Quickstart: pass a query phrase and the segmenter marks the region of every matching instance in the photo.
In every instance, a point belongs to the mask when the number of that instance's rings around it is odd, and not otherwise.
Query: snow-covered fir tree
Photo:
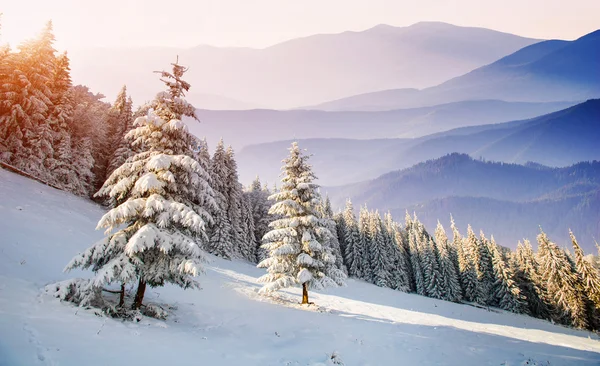
[[[242,195],[241,210],[241,216],[242,236],[241,240],[242,246],[240,249],[240,253],[242,258],[251,262],[256,262],[256,252],[258,243],[255,236],[255,229],[254,218],[249,197],[246,194]]]
[[[361,279],[373,283],[373,274],[371,270],[371,262],[370,260],[371,256],[369,251],[372,244],[371,243],[372,240],[370,228],[370,214],[365,204],[365,206],[360,207],[358,223],[360,240],[359,241],[360,253],[362,254],[360,258],[360,267],[362,270],[362,275]]]
[[[491,291],[491,285],[489,281],[487,281],[488,277],[485,271],[486,266],[484,266],[480,260],[482,252],[484,252],[481,248],[481,244],[475,233],[469,224],[467,230],[467,235],[464,240],[464,246],[463,246],[465,254],[473,262],[477,280],[476,290],[472,296],[472,300],[482,305],[487,305]],[[465,293],[467,290],[465,287]]]
[[[468,249],[473,244],[468,241],[476,240],[475,235],[470,227],[468,229],[468,236],[464,238],[461,235],[452,219],[453,241],[457,247],[460,277],[461,287],[463,291],[463,298],[469,302],[477,302],[479,294],[479,289],[475,265]]]
[[[212,181],[212,186],[214,190],[217,206],[212,213],[214,219],[214,223],[210,228],[210,240],[209,249],[211,253],[227,259],[231,259],[234,253],[233,243],[234,243],[232,224],[229,215],[229,186],[228,182],[230,175],[226,160],[227,159],[225,147],[222,138],[217,145],[211,161],[210,173]]]
[[[19,53],[12,53],[5,57],[5,63],[7,67],[5,81],[1,87],[0,99],[3,103],[2,113],[0,117],[0,139],[4,141],[5,148],[0,158],[4,161],[36,177],[46,181],[52,180],[48,167],[54,166],[52,160],[54,156],[53,144],[54,136],[51,124],[50,113],[52,105],[52,82],[56,63],[55,51],[53,47],[54,39],[52,23],[48,22],[40,36],[19,45]]]
[[[524,312],[525,304],[526,300],[514,279],[514,273],[504,260],[496,244],[491,246],[492,253],[492,257],[495,281],[493,285],[493,294],[495,298],[495,302],[502,309],[516,313],[520,313]],[[494,242],[493,237],[491,238],[492,242]]]
[[[257,247],[255,250],[257,263],[263,260],[267,257],[267,252],[265,249],[260,247],[262,244],[262,238],[269,230],[268,226],[270,221],[274,218],[268,213],[270,205],[268,198],[270,194],[269,190],[261,185],[260,179],[257,176],[248,189],[246,193],[249,200],[254,221],[254,236],[257,242]]]
[[[454,264],[452,261],[450,245],[449,245],[447,236],[443,227],[439,221],[438,222],[435,233],[435,241],[437,250],[439,254],[439,261],[440,271],[444,284],[443,288],[442,299],[449,301],[459,302],[462,297],[462,292],[460,284],[459,277]]]
[[[588,311],[589,312],[588,316],[589,322],[593,329],[597,329],[600,325],[600,271],[594,267],[592,263],[587,260],[582,249],[579,245],[575,236],[571,230],[570,235],[574,251],[576,269],[579,276],[579,280],[584,293],[589,300]]]
[[[369,214],[369,245],[367,248],[369,259],[371,278],[372,283],[380,287],[391,287],[389,281],[391,277],[391,267],[390,258],[389,258],[383,231],[381,230],[383,225],[382,224],[380,214],[376,211]]]
[[[227,212],[231,226],[231,238],[233,247],[233,251],[237,256],[241,256],[242,248],[248,244],[243,242],[243,239],[246,235],[242,223],[242,203],[243,187],[238,179],[237,164],[235,158],[235,154],[232,147],[228,146],[225,155],[225,160],[224,160],[228,176],[225,182],[226,190],[225,195],[227,202],[226,201]]]
[[[390,258],[392,259],[392,288],[405,292],[409,292],[411,288],[410,283],[410,264],[408,260],[408,254],[405,248],[403,235],[398,224],[394,222],[391,213],[388,212],[385,216],[385,230],[387,237]]]
[[[439,255],[437,252],[433,238],[428,235],[424,235],[420,243],[420,255],[422,260],[427,296],[439,299],[443,299],[445,290],[444,288],[445,284],[440,270],[439,261]]]
[[[106,176],[108,177],[115,169],[123,164],[127,159],[133,155],[130,142],[124,137],[128,132],[133,129],[133,115],[131,98],[127,96],[127,91],[126,86],[123,86],[118,95],[115,101],[109,110],[108,123],[109,121],[109,129],[107,143],[107,165]]]
[[[345,235],[346,250],[345,251],[345,262],[350,276],[358,278],[363,278],[364,272],[363,261],[364,255],[360,232],[358,224],[351,200],[347,199],[346,205],[343,216],[344,217]]]
[[[339,269],[343,271],[347,274],[347,270],[344,264],[342,255],[340,247],[340,242],[338,236],[338,232],[336,224],[333,217],[333,212],[330,200],[327,195],[323,201],[322,199],[321,205],[319,211],[322,219],[326,220],[328,228],[332,234],[332,237],[330,241],[330,246],[334,255],[336,259],[335,265]]]
[[[494,274],[491,251],[490,247],[491,247],[490,241],[486,238],[484,233],[481,229],[479,239],[477,242],[477,247],[475,264],[481,293],[483,295],[480,304],[485,305],[489,305],[496,306],[495,299],[492,292],[493,290],[493,285],[495,281]]]
[[[137,282],[137,288],[132,307],[136,311],[142,304],[146,286],[160,286],[168,282],[186,288],[198,288],[200,284],[193,278],[203,271],[204,256],[201,246],[207,240],[205,229],[209,218],[208,207],[200,207],[196,202],[214,203],[212,190],[207,181],[209,175],[191,156],[191,136],[182,120],[183,116],[195,117],[195,108],[184,100],[184,93],[191,86],[181,78],[187,69],[175,62],[172,73],[162,72],[162,80],[169,90],[158,94],[152,102],[147,115],[135,121],[136,128],[128,133],[127,138],[141,151],[115,170],[101,188],[97,195],[110,196],[113,208],[101,218],[97,227],[107,229],[108,236],[74,258],[67,266],[67,270],[79,267],[92,269],[95,275],[90,284],[90,293],[111,283],[124,284]]]
[[[515,254],[516,265],[514,270],[516,280],[523,294],[527,300],[528,313],[536,317],[544,319],[548,319],[550,315],[549,304],[546,288],[546,281],[541,278],[539,271],[539,267],[534,254],[530,241],[526,239],[523,243],[519,242]]]
[[[419,252],[420,242],[421,241],[419,228],[420,224],[415,214],[414,220],[407,212],[405,217],[406,229],[408,236],[410,258],[415,285],[415,290],[418,295],[426,296],[426,285],[421,257]]]
[[[318,186],[313,182],[316,178],[308,161],[308,156],[303,154],[295,141],[290,148],[290,156],[284,160],[281,189],[270,197],[275,202],[269,212],[282,217],[269,224],[272,230],[263,237],[264,246],[269,252],[269,257],[258,264],[258,267],[266,268],[268,273],[258,279],[265,284],[260,291],[269,292],[292,286],[301,285],[303,290],[302,304],[309,304],[308,290],[343,285],[346,275],[335,266],[335,258],[329,245],[332,235],[327,226],[327,221],[319,218],[318,209],[320,198],[317,190]]]
[[[588,325],[585,297],[578,285],[578,281],[577,274],[572,267],[566,253],[558,247],[555,243],[551,242],[545,233],[541,231],[537,238],[538,244],[538,258],[541,277],[546,280],[548,294],[552,301],[552,304],[555,310],[554,319],[565,324],[571,324],[580,328],[586,328]]]

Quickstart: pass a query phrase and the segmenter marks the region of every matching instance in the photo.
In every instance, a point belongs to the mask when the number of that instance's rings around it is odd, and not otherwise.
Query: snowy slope
[[[146,300],[176,306],[167,321],[144,319],[138,323],[114,321],[63,303],[45,294],[42,289],[47,284],[87,273],[62,274],[62,269],[71,257],[103,235],[93,230],[103,210],[97,205],[0,169],[0,365],[262,365],[325,365],[329,354],[336,350],[347,365],[596,365],[600,363],[600,342],[596,335],[557,326],[524,316],[489,311],[380,288],[358,281],[350,280],[347,287],[311,296],[317,305],[307,309],[297,305],[300,296],[297,290],[282,292],[274,298],[258,296],[256,278],[264,272],[247,263],[223,261],[215,258],[201,281],[203,289],[199,291],[186,291],[170,286],[149,291]]]

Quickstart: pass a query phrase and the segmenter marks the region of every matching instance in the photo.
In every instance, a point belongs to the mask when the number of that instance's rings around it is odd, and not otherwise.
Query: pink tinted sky
[[[442,21],[458,25],[483,27],[535,38],[573,39],[600,28],[600,0],[408,0],[190,0],[186,1],[142,0],[21,0],[5,1],[0,10],[3,14],[0,42],[16,46],[21,40],[36,34],[48,19],[54,20],[58,49],[88,46],[158,46],[191,47],[198,45],[264,47],[289,39],[320,33],[335,33],[347,30],[362,30],[382,23],[398,26],[405,26],[421,21]]]

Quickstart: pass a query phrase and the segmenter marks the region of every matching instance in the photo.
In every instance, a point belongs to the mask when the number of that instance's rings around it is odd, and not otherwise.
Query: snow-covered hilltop
[[[109,364],[152,365],[334,365],[331,356],[335,351],[346,365],[423,365],[597,365],[600,361],[600,342],[596,334],[566,328],[526,316],[456,304],[374,286],[349,278],[347,287],[328,290],[327,294],[313,292],[310,299],[318,305],[303,308],[298,305],[300,289],[286,290],[270,297],[259,295],[257,278],[265,272],[251,264],[212,257],[205,276],[199,277],[202,290],[184,290],[170,285],[148,291],[147,301],[169,306],[170,317],[165,321],[144,318],[139,322],[125,322],[97,316],[92,312],[66,304],[44,293],[44,286],[73,276],[91,276],[90,272],[63,274],[62,269],[72,256],[103,236],[102,232],[93,230],[105,210],[91,202],[0,169],[0,365],[105,365]]]

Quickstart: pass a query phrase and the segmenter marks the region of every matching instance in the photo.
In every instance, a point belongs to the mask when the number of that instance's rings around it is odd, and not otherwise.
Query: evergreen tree
[[[345,255],[345,260],[349,275],[356,278],[363,278],[364,274],[363,261],[364,255],[359,228],[353,208],[351,200],[349,198],[346,203],[346,207],[343,214],[345,227],[346,228],[345,237],[346,248]]]
[[[257,240],[256,257],[256,261],[259,262],[263,260],[267,257],[267,251],[263,248],[261,248],[263,236],[269,231],[268,226],[273,217],[268,213],[270,204],[269,203],[268,198],[270,194],[267,188],[263,188],[258,177],[257,177],[251,185],[247,193],[249,199],[254,221],[254,236]]]
[[[523,244],[519,242],[515,253],[515,257],[517,264],[515,270],[515,276],[523,294],[527,300],[528,312],[533,316],[544,319],[548,319],[550,315],[549,303],[545,283],[546,281],[541,278],[537,261],[536,261],[532,246],[528,240],[525,240]]]
[[[437,250],[439,254],[439,261],[441,277],[443,280],[443,292],[442,297],[444,300],[458,302],[462,299],[462,292],[458,275],[451,257],[450,245],[448,243],[448,239],[444,229],[439,221],[435,232],[436,244]]]
[[[381,218],[378,212],[373,212],[369,214],[369,232],[370,244],[367,248],[369,255],[370,272],[372,273],[371,279],[374,284],[380,287],[391,287],[389,282],[388,282],[391,276],[390,271],[391,267],[388,254],[386,250],[384,235],[381,229],[382,227]]]
[[[481,300],[480,288],[478,284],[476,268],[473,259],[471,255],[473,246],[475,246],[477,238],[469,224],[467,237],[461,239],[461,244],[457,245],[458,251],[460,275],[461,283],[465,300],[471,302],[483,301]],[[453,229],[454,237],[453,241],[457,242],[461,236],[453,222]]]
[[[0,97],[3,102],[2,114],[0,116],[0,139],[5,141],[4,151],[0,157],[6,162],[41,179],[48,181],[52,179],[47,168],[55,165],[53,161],[54,153],[53,146],[54,136],[51,124],[50,113],[52,105],[52,81],[56,65],[55,51],[53,47],[54,39],[52,24],[50,21],[38,38],[25,42],[19,46],[20,53],[4,55],[6,69]]]
[[[256,255],[257,241],[254,233],[255,233],[254,219],[250,201],[247,195],[242,195],[242,232],[243,236],[241,241],[242,243],[241,252],[242,258],[243,258],[251,262],[256,262]]]
[[[391,213],[388,212],[385,216],[385,228],[387,244],[386,246],[389,248],[389,255],[392,261],[392,269],[391,274],[392,288],[405,292],[410,292],[410,264],[407,258],[408,254],[405,249],[403,235],[398,224],[394,222]]]
[[[477,273],[480,288],[482,296],[480,304],[485,305],[497,305],[495,302],[495,298],[493,295],[493,286],[495,281],[494,274],[491,251],[491,244],[482,231],[480,231],[480,239],[477,243],[476,260],[475,262]]]
[[[598,329],[600,326],[600,271],[594,267],[592,263],[588,262],[585,257],[582,249],[579,245],[574,234],[570,230],[570,235],[574,251],[575,261],[575,265],[583,292],[589,300],[590,304],[588,306],[589,318],[589,323],[594,329]]]
[[[444,299],[444,280],[440,271],[439,256],[436,250],[434,240],[428,235],[424,235],[420,244],[420,252],[422,259],[424,275],[426,283],[426,290],[427,296],[439,299]]]
[[[56,66],[52,83],[53,87],[51,117],[55,131],[53,145],[55,146],[53,164],[48,167],[54,179],[55,184],[69,191],[84,193],[82,189],[77,189],[80,185],[73,164],[74,159],[70,127],[73,117],[72,85],[70,75],[69,60],[65,52],[56,59]]]
[[[493,265],[495,280],[493,287],[493,293],[495,298],[495,302],[502,309],[516,313],[520,313],[524,312],[526,298],[522,294],[517,284],[514,279],[514,273],[506,263],[503,258],[501,253],[496,245],[491,245]]]
[[[243,238],[247,235],[244,232],[242,222],[242,202],[243,188],[238,178],[237,166],[233,149],[231,146],[228,146],[225,157],[225,163],[226,169],[229,174],[225,182],[226,190],[225,194],[227,201],[226,206],[229,219],[231,226],[231,237],[233,248],[233,252],[240,255],[243,250],[242,247],[248,244],[243,242]]]
[[[371,270],[371,266],[370,259],[371,255],[369,251],[372,245],[372,240],[370,228],[370,214],[366,206],[360,207],[358,227],[359,225],[359,252],[361,255],[359,258],[362,275],[361,279],[373,283],[373,274]]]
[[[227,259],[231,259],[234,253],[232,233],[233,231],[228,208],[229,201],[228,182],[230,174],[227,166],[226,159],[226,152],[222,138],[217,145],[211,161],[210,173],[217,206],[212,213],[214,219],[214,223],[210,229],[210,242],[209,249],[211,253]]]
[[[127,135],[134,145],[143,150],[114,171],[98,193],[112,197],[113,208],[101,218],[97,226],[117,231],[73,259],[67,266],[68,270],[79,267],[92,269],[96,274],[90,286],[98,289],[108,283],[129,283],[137,280],[138,286],[132,308],[137,311],[142,304],[146,286],[161,286],[166,282],[173,283],[184,288],[198,288],[199,284],[193,277],[203,271],[202,264],[205,260],[198,238],[206,241],[204,217],[208,217],[206,208],[193,204],[198,201],[212,202],[213,191],[207,182],[208,175],[191,156],[191,136],[181,118],[185,116],[195,116],[193,107],[183,99],[185,91],[189,89],[189,84],[181,79],[186,69],[175,62],[172,73],[162,72],[163,80],[168,87],[168,92],[158,94],[147,116],[136,119],[136,128]]]
[[[409,258],[408,259],[409,254],[406,248],[408,244],[405,244],[405,237],[401,230],[399,225],[395,222],[393,222],[391,214],[389,216],[388,223],[388,227],[391,227],[391,234],[393,238],[393,245],[395,246],[396,256],[395,272],[396,284],[395,288],[400,291],[407,292],[411,292],[412,271]]]
[[[578,286],[578,281],[577,274],[573,269],[567,257],[566,253],[562,250],[554,243],[550,241],[545,233],[541,231],[537,238],[538,244],[538,257],[541,277],[547,281],[547,290],[556,311],[554,316],[555,320],[581,328],[587,328],[587,311],[585,302],[585,298]]]
[[[334,255],[336,259],[335,264],[337,268],[341,270],[345,273],[347,273],[347,270],[343,262],[343,258],[341,253],[340,244],[338,236],[338,232],[336,223],[333,218],[333,213],[330,200],[327,195],[323,201],[322,199],[320,212],[322,218],[327,222],[327,226],[331,233],[332,233],[332,237],[330,242],[330,246]]]
[[[109,134],[107,140],[108,144],[107,148],[108,156],[106,176],[109,176],[115,169],[123,164],[127,159],[133,155],[133,151],[125,136],[133,127],[133,115],[131,98],[127,96],[127,89],[124,85],[118,95],[116,100],[109,110]]]
[[[344,284],[345,274],[335,267],[335,258],[329,245],[332,235],[328,228],[326,222],[318,217],[317,211],[320,198],[317,191],[318,186],[313,182],[316,178],[308,162],[308,157],[302,153],[295,141],[290,148],[290,156],[284,160],[282,186],[280,191],[269,197],[277,202],[269,210],[271,214],[283,216],[270,224],[272,230],[264,236],[264,246],[269,252],[269,257],[259,263],[258,267],[267,268],[268,273],[258,279],[266,284],[260,291],[268,292],[295,285],[301,285],[303,289],[302,304],[308,304],[308,290]]]
[[[406,216],[406,230],[408,234],[409,249],[410,255],[410,260],[415,283],[415,287],[416,293],[423,296],[427,296],[426,285],[424,274],[423,265],[420,254],[419,249],[421,237],[419,233],[419,228],[420,224],[415,216],[414,221],[410,216],[407,211]]]

